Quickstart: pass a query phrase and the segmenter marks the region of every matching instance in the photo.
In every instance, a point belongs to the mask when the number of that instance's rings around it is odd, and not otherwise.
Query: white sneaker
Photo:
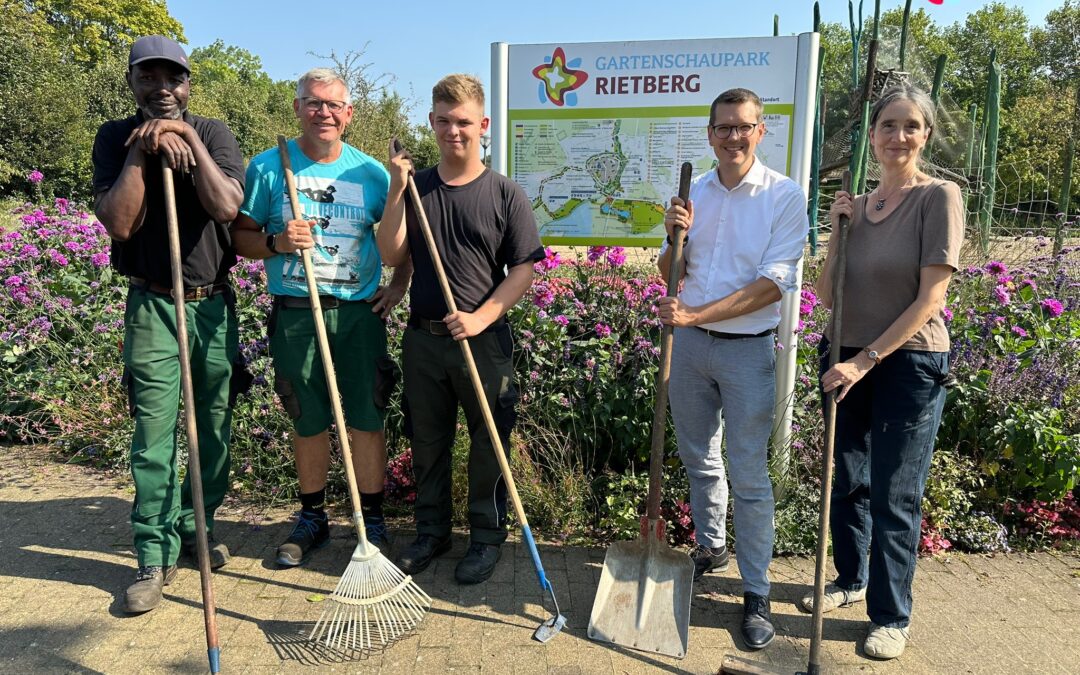
[[[851,590],[843,589],[832,583],[828,583],[825,588],[822,603],[822,612],[827,613],[841,607],[847,607],[857,602],[864,601],[866,596],[866,588]],[[803,612],[812,613],[814,605],[814,597],[812,593],[801,598],[799,607]]]
[[[898,658],[903,652],[910,637],[909,628],[892,628],[879,626],[871,622],[867,637],[864,643],[864,650],[867,656],[885,660]]]

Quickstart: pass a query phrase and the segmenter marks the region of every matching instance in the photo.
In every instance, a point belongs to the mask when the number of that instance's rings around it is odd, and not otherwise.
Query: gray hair
[[[341,83],[345,90],[345,99],[347,103],[351,103],[351,95],[348,85],[345,81],[338,73],[331,69],[322,67],[310,69],[297,80],[296,93],[296,99],[304,98],[307,85],[311,82],[317,82],[326,84]]]
[[[873,106],[869,120],[870,128],[873,128],[882,111],[889,105],[898,101],[908,101],[915,106],[923,117],[926,125],[932,134],[936,124],[936,107],[926,92],[919,88],[907,83],[902,83],[885,91]]]

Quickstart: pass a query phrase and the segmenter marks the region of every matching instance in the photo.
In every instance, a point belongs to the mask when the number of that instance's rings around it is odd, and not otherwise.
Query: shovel
[[[641,519],[640,539],[632,542],[616,542],[609,547],[592,609],[587,635],[590,639],[613,643],[639,650],[683,658],[687,650],[694,567],[691,557],[668,547],[665,533],[665,522],[660,516],[662,467],[667,415],[668,390],[673,339],[673,327],[664,326],[661,335],[661,357],[657,380],[650,460],[649,487],[646,516]],[[683,249],[683,235],[678,227],[673,242],[667,295],[677,295]],[[685,203],[688,199],[692,165],[686,161],[681,168],[678,196]]]
[[[826,565],[828,554],[830,512],[835,442],[836,401],[840,388],[824,396],[825,440],[823,449],[819,517],[818,544],[816,554],[815,576],[811,639],[807,670],[799,671],[796,675],[819,675],[821,671],[820,654],[823,637],[822,601],[824,596]],[[829,357],[829,369],[839,363],[842,313],[843,307],[842,297],[846,274],[846,248],[850,228],[847,216],[841,216],[839,220],[839,237],[833,275],[832,329]],[[720,672],[729,675],[767,675],[779,672],[771,668],[729,654],[725,656]],[[851,171],[844,171],[841,190],[851,193]]]
[[[188,474],[196,533],[196,554],[200,575],[208,658],[211,673],[218,673],[220,669],[220,653],[216,620],[216,610],[210,563],[196,419],[196,405],[192,379],[184,297],[178,221],[173,172],[166,157],[163,153],[161,159],[168,235],[174,306],[177,328],[178,350],[189,454]]]

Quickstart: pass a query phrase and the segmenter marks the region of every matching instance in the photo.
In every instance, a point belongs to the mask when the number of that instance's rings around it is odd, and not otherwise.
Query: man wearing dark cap
[[[137,39],[130,52],[127,80],[138,109],[133,116],[105,123],[99,128],[93,150],[95,213],[112,238],[111,263],[129,280],[123,349],[124,377],[135,426],[131,444],[131,468],[136,494],[130,517],[139,566],[135,582],[126,590],[125,607],[130,614],[148,611],[160,604],[163,586],[172,581],[179,552],[194,550],[194,519],[189,481],[178,484],[177,437],[180,372],[160,154],[166,158],[174,173],[186,312],[207,523],[212,536],[214,511],[222,502],[227,487],[229,467],[228,447],[232,408],[243,371],[237,366],[238,338],[234,296],[227,277],[236,260],[228,226],[237,213],[243,194],[244,168],[237,140],[222,122],[187,113],[190,69],[185,51],[169,37],[151,36]],[[228,548],[211,538],[211,565],[218,568],[228,562]]]

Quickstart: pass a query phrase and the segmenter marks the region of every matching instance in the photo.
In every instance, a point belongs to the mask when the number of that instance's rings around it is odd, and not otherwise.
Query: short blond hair
[[[470,101],[477,101],[483,109],[485,102],[485,96],[482,83],[477,77],[467,74],[451,74],[441,79],[432,89],[432,108],[439,102],[454,104],[458,104]]]

